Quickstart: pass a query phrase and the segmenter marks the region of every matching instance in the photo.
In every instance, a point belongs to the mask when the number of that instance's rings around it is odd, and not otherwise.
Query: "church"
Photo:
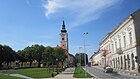
[[[62,47],[65,51],[65,52],[68,57],[66,60],[66,63],[68,67],[75,66],[75,58],[71,53],[70,55],[69,50],[68,37],[68,33],[66,29],[64,20],[63,19],[62,27],[60,35],[60,47]]]

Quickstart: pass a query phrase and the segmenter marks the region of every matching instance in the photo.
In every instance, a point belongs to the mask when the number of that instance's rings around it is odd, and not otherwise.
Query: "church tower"
[[[61,28],[60,39],[60,46],[66,50],[68,54],[68,34],[66,29],[65,26],[64,20],[63,19],[62,30]]]

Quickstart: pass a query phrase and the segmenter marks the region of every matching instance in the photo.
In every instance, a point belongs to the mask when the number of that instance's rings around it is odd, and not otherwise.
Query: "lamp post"
[[[58,59],[56,57],[57,67],[57,75],[58,73]]]
[[[84,35],[84,47],[85,59],[85,70],[86,71],[86,64],[87,63],[86,60],[86,47],[85,36],[89,33],[87,32],[82,34]],[[86,72],[84,73],[86,77],[87,76]]]

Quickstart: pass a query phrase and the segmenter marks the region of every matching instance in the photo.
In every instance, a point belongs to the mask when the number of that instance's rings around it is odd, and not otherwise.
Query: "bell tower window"
[[[64,38],[61,39],[64,40]]]

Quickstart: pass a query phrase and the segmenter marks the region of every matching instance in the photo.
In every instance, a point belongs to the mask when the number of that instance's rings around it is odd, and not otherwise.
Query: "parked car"
[[[98,66],[98,64],[93,64],[93,66]]]
[[[113,72],[113,68],[112,68],[108,66],[107,66],[105,67],[104,68],[104,72],[107,73],[112,73]]]

